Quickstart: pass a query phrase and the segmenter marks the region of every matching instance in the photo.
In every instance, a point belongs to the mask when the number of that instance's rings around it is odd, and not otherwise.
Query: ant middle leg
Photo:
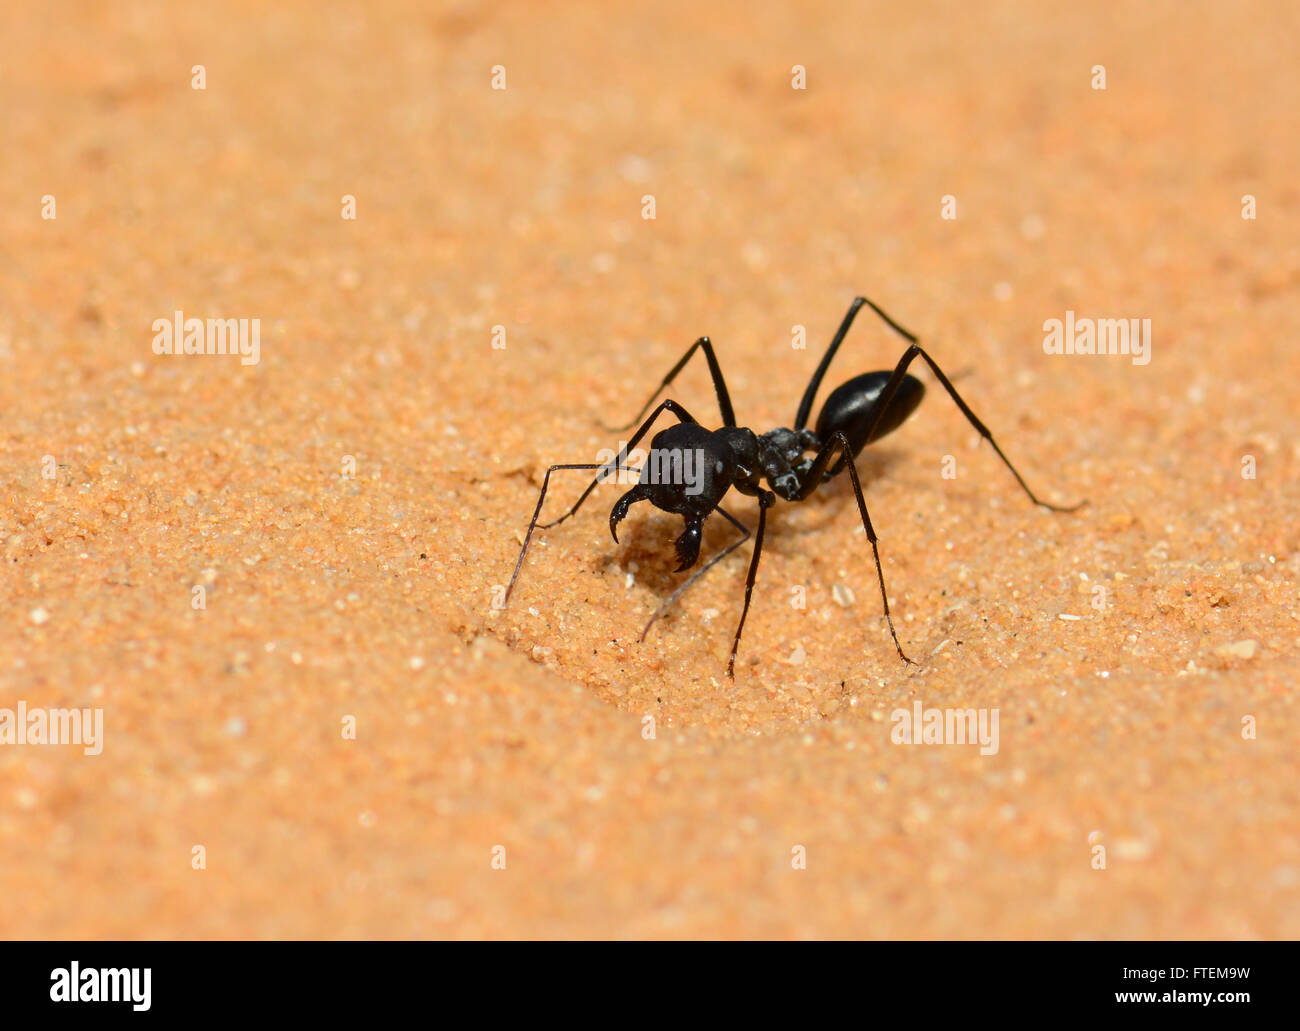
[[[727,676],[734,680],[734,666],[743,629],[746,620],[762,549],[765,529],[766,511],[775,504],[776,496],[769,491],[759,491],[758,498],[760,507],[754,547],[750,565],[747,573],[744,602],[741,616],[735,632],[727,669]]]

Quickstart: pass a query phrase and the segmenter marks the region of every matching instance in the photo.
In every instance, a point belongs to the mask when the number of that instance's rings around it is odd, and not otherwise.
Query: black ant
[[[746,579],[744,604],[734,638],[726,674],[733,679],[735,660],[749,606],[763,544],[766,513],[778,496],[789,502],[804,502],[815,490],[847,467],[864,529],[873,550],[886,620],[898,654],[906,663],[915,664],[902,650],[890,613],[877,542],[853,460],[865,447],[898,428],[921,403],[925,385],[906,371],[915,358],[922,357],[967,420],[992,447],[1033,503],[1056,512],[1076,511],[1085,501],[1065,508],[1042,501],[1034,493],[917,338],[867,298],[855,298],[804,392],[792,428],[776,428],[760,435],[738,426],[725,381],[708,336],[699,338],[669,372],[635,418],[625,426],[609,428],[611,432],[625,431],[640,421],[662,391],[670,385],[697,350],[704,350],[724,426],[708,431],[674,400],[664,400],[645,420],[611,463],[553,465],[548,469],[506,595],[507,602],[518,577],[547,492],[550,474],[558,470],[601,470],[568,512],[540,528],[554,527],[577,512],[595,487],[623,468],[629,452],[665,410],[676,416],[680,423],[656,433],[637,484],[614,504],[610,517],[610,530],[617,544],[617,527],[633,503],[646,499],[660,509],[684,517],[685,530],[675,543],[680,573],[697,563],[705,519],[716,510],[744,535],[709,560],[663,602],[643,629],[641,640],[663,612],[700,576],[751,537],[749,529],[719,505],[730,488],[758,499],[759,508],[754,547]],[[823,404],[814,431],[806,428],[818,387],[862,305],[867,305],[910,344],[893,370],[859,374],[831,392]]]

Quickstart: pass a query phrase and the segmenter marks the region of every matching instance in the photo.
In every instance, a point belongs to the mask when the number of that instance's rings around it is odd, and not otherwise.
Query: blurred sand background
[[[105,748],[0,746],[0,936],[15,937],[843,936],[1267,937],[1300,935],[1296,342],[1300,334],[1297,13],[1294,3],[909,4],[487,3],[94,4],[20,3],[0,42],[5,159],[0,165],[0,558],[0,706],[101,706]],[[714,338],[743,424],[783,424],[854,294],[865,292],[921,337],[1041,494],[1091,505],[1075,516],[1036,511],[941,392],[861,462],[901,637],[921,668],[904,668],[890,646],[847,482],[775,511],[734,684],[723,676],[749,551],[728,558],[639,646],[640,627],[672,587],[674,521],[640,506],[611,542],[608,487],[576,518],[539,539],[508,610],[493,611],[548,463],[591,462],[696,335]],[[261,361],[154,355],[151,322],[180,310],[197,317],[261,318]],[[1152,319],[1152,361],[1044,355],[1042,324],[1065,314]],[[891,712],[914,704],[999,709],[1000,750],[891,744]],[[826,384],[896,361],[901,342],[863,315]],[[670,392],[704,419],[717,414],[702,363]],[[560,512],[583,485],[570,473],[547,509]]]

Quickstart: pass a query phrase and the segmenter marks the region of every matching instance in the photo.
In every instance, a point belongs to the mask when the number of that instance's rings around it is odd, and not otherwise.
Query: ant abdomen
[[[815,427],[815,434],[820,441],[828,441],[837,431],[845,433],[855,456],[866,446],[898,428],[916,409],[924,396],[925,388],[923,382],[909,374],[903,376],[883,415],[875,422],[874,409],[891,376],[890,371],[875,371],[856,376],[832,391],[824,402]],[[868,438],[873,421],[876,428]]]

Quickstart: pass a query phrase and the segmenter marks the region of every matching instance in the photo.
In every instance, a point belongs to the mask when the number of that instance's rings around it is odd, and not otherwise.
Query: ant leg
[[[527,530],[523,544],[503,600],[503,608],[508,602],[509,598],[519,574],[542,508],[548,487],[551,473],[558,470],[588,470],[602,468],[599,463],[585,463],[583,464],[571,464],[553,465],[546,472],[533,515]]]
[[[683,423],[696,423],[695,419],[676,401],[669,399],[660,404],[623,447],[612,462],[590,467],[601,470],[572,507],[556,520],[541,525],[542,530],[552,528],[576,513],[594,489],[610,475],[622,469],[628,453],[646,433],[661,413],[666,410],[671,412]]]
[[[652,625],[672,604],[675,600],[714,565],[749,539],[750,531],[740,522],[720,507],[714,509],[740,530],[743,536],[721,551],[695,572],[668,597],[657,609],[645,626],[639,640],[644,641]]]
[[[861,307],[866,304],[891,328],[911,343],[915,344],[917,339],[914,335],[899,325],[881,309],[867,298],[860,296],[855,298],[820,363],[809,382],[800,404],[793,427],[797,431],[805,428],[812,409],[816,393],[831,362],[843,341]]]
[[[762,548],[765,526],[766,510],[775,504],[775,495],[767,491],[761,491],[758,496],[760,506],[753,553],[747,575],[745,591],[745,598],[740,620],[737,626],[727,669],[727,676],[734,680],[734,665],[744,625],[746,620]]]
[[[724,427],[734,427],[736,423],[734,412],[725,381],[710,340],[706,335],[694,342],[679,361],[674,365],[637,415],[624,426],[612,427],[603,427],[610,432],[622,432],[634,425],[643,417],[660,393],[669,386],[684,367],[697,349],[703,349],[710,371]]]
[[[842,459],[847,464],[864,530],[871,545],[878,575],[884,613],[889,629],[899,655],[908,664],[915,664],[902,650],[890,613],[885,582],[878,547],[878,540],[871,522],[848,439],[843,432],[837,432],[821,449],[801,484],[800,490],[794,501],[804,501],[823,481],[823,475],[837,446]]]
[[[871,416],[866,437],[855,438],[869,440],[872,434],[887,410],[893,397],[904,378],[907,369],[916,356],[923,358],[949,395],[970,423],[984,439],[988,441],[996,453],[1034,504],[1053,511],[1062,512],[1074,511],[1086,504],[1086,500],[1069,506],[1059,506],[1041,500],[1029,487],[1024,479],[999,446],[988,429],[969,407],[937,364],[919,344],[913,343],[898,362],[888,382],[871,407],[863,413],[864,421]]]

